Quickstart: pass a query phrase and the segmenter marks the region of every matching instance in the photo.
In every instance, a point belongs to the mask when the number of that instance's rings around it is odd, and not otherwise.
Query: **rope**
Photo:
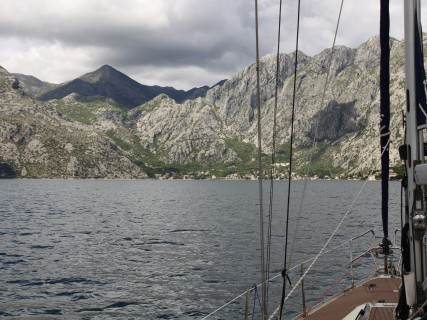
[[[220,307],[216,309],[201,319],[201,320],[205,320],[209,318],[210,317],[223,309],[234,302],[248,293],[252,289],[249,289],[247,290],[241,294],[237,296]]]
[[[260,219],[260,242],[261,248],[260,252],[261,256],[261,282],[264,283],[265,281],[265,264],[264,241],[263,202],[263,193],[262,182],[263,178],[262,161],[261,155],[262,157],[261,122],[261,113],[260,84],[260,76],[259,72],[260,67],[259,58],[258,21],[258,4],[257,0],[255,0],[255,21],[256,29],[255,27],[256,35],[256,64],[257,86],[257,104],[258,122],[257,120],[258,128],[258,165],[259,175],[258,179],[259,185],[259,190],[260,212],[259,211]],[[263,313],[267,312],[266,311],[266,286],[263,286],[262,290],[263,308]],[[263,315],[264,319],[266,316]]]

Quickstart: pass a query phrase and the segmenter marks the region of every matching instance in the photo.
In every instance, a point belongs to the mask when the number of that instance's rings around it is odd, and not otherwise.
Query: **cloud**
[[[103,56],[104,54],[100,48],[84,47],[68,47],[56,42],[50,43],[27,41],[23,50],[8,50],[0,54],[2,65],[7,66],[8,71],[12,72],[16,72],[34,75],[43,80],[55,83],[59,83],[73,79],[89,71],[93,71],[93,56]],[[4,42],[5,45],[11,47],[16,40],[10,39]]]
[[[134,79],[142,78],[145,79],[144,85],[157,85],[160,83],[164,83],[175,88],[190,88],[194,87],[194,83],[214,85],[221,80],[230,76],[225,73],[214,73],[210,70],[195,66],[191,67],[178,67],[174,68],[160,67],[133,67],[128,69],[124,68],[120,70],[126,74],[133,74]],[[212,79],[218,79],[213,82]]]
[[[70,80],[84,73],[92,71],[105,64],[110,64],[143,84],[173,85],[180,89],[188,89],[195,86],[212,85],[224,78],[229,78],[255,60],[254,1],[241,0],[62,0],[16,0],[0,2],[0,39],[2,46],[0,53],[0,64],[11,72],[31,74],[43,80],[57,83]],[[301,14],[300,47],[306,54],[313,55],[331,46],[341,0],[312,0],[302,2]],[[356,47],[378,32],[379,4],[371,0],[345,1],[337,43]],[[277,30],[279,0],[259,0],[259,19],[260,53],[264,55],[277,50]],[[281,52],[292,52],[295,46],[296,1],[283,3]],[[392,35],[402,38],[402,0],[391,0]]]
[[[121,1],[113,0],[104,1],[100,0],[65,0],[61,1],[43,0],[18,0],[14,1],[4,1],[0,3],[0,9],[2,13],[1,25],[3,33],[32,38],[45,39],[49,41],[61,40],[81,43],[85,43],[88,39],[97,40],[94,36],[113,33],[117,28],[121,30],[153,30],[169,26],[165,1],[125,0]]]
[[[246,19],[252,14],[245,1],[211,0],[202,1],[180,0],[158,0],[154,1],[136,0],[87,0],[55,1],[37,0],[29,1],[17,0],[13,2],[8,1],[0,3],[0,11],[4,13],[5,19],[0,20],[0,38],[10,49],[8,55],[0,53],[1,64],[13,72],[33,73],[44,80],[55,82],[68,80],[84,67],[96,68],[106,63],[126,70],[146,68],[150,70],[158,68],[160,73],[168,68],[176,68],[188,74],[192,70],[204,70],[203,74],[211,73],[213,77],[191,77],[216,82],[213,76],[227,72],[242,59],[247,63],[250,59],[250,47],[246,34],[252,27]],[[193,80],[192,85],[197,85]]]

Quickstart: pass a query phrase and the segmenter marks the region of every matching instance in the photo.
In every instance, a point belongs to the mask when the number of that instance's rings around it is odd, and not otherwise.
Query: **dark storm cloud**
[[[253,35],[253,6],[243,0],[167,1],[139,1],[135,0],[121,1],[44,1],[40,0],[28,1],[17,0],[13,2],[0,4],[0,8],[7,16],[0,23],[0,37],[8,39],[21,39],[33,48],[40,46],[48,47],[58,45],[65,50],[73,51],[78,48],[88,51],[88,59],[99,65],[108,63],[118,67],[142,66],[163,68],[168,67],[186,67],[215,68],[214,73],[229,73],[231,67],[236,70],[236,62],[246,63],[250,61],[252,41],[248,41]],[[52,48],[52,53],[59,48]],[[96,50],[90,54],[91,48]]]
[[[0,52],[0,64],[10,71],[32,74],[46,81],[59,82],[72,79],[84,73],[92,71],[104,64],[110,64],[139,81],[148,84],[171,85],[181,88],[189,88],[193,86],[211,85],[224,78],[230,77],[255,60],[254,0],[128,0],[6,0],[0,2],[1,17],[0,22],[0,40],[4,47]],[[341,0],[311,0],[303,2],[302,8],[300,49],[312,56],[331,45],[337,16]],[[344,3],[343,20],[338,38],[341,43],[355,48],[377,32],[377,16],[378,4],[370,0],[361,0]],[[279,0],[259,0],[260,34],[261,55],[276,51]],[[296,1],[283,1],[282,52],[294,51],[296,15]],[[391,6],[396,15],[400,15],[401,1],[393,0]]]

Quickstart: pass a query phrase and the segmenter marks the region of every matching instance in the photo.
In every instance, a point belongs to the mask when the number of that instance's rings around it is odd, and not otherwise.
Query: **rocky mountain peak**
[[[115,81],[116,78],[121,79],[125,81],[133,80],[114,68],[109,65],[106,64],[101,67],[93,72],[87,73],[79,77],[81,79],[89,83],[95,83],[101,81]]]

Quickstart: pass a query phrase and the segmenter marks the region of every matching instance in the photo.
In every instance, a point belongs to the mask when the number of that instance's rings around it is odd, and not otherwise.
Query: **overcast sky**
[[[33,75],[44,81],[59,83],[73,79],[85,73],[93,71],[105,64],[109,64],[141,83],[148,85],[172,86],[178,89],[188,89],[205,85],[212,85],[225,78],[229,78],[255,60],[254,0],[0,0],[0,64],[10,72]],[[302,0],[300,39],[300,49],[310,56],[331,45],[341,0]],[[345,0],[337,43],[355,48],[372,36],[379,33],[379,0]],[[280,0],[258,0],[260,25],[259,31],[261,55],[276,52],[279,8]],[[296,0],[283,0],[281,52],[288,53],[295,48]],[[391,20],[391,35],[399,39],[403,38],[403,0],[390,0]],[[427,12],[424,4],[422,17],[425,24]]]

